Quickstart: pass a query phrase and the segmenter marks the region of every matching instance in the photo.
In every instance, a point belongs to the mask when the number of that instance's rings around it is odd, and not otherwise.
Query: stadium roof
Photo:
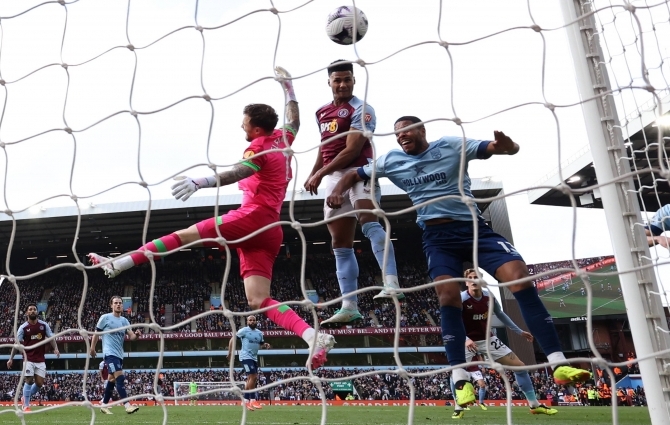
[[[649,102],[627,117],[622,125],[626,142],[629,154],[634,152],[634,159],[629,161],[631,170],[646,170],[659,167],[658,157],[658,129],[655,125],[656,113],[653,103]],[[561,164],[564,181],[571,187],[575,189],[598,184],[590,150],[587,145]],[[635,188],[640,191],[646,210],[654,211],[662,205],[670,203],[670,189],[666,180],[661,180],[650,171],[641,174],[634,178]],[[529,191],[528,196],[531,204],[559,206],[571,206],[570,198],[556,188],[561,182],[557,168],[534,185],[550,186],[555,188],[541,188]],[[603,208],[598,190],[596,190],[577,200],[577,206],[588,208]],[[670,104],[670,94],[666,93],[665,97],[660,102],[665,105]],[[568,183],[571,178],[579,176],[579,180]],[[663,157],[667,158],[667,149]],[[670,117],[670,113],[664,115]]]
[[[142,235],[148,207],[148,201],[96,205],[82,211],[77,250],[79,254],[94,251],[102,253],[125,251],[135,249],[142,244]],[[16,232],[13,249],[21,251],[28,256],[41,253],[53,254],[60,250],[62,255],[71,253],[78,219],[77,207],[47,208],[40,211],[26,211],[15,215],[16,221]],[[148,240],[185,228],[201,220],[213,216],[216,196],[190,198],[186,203],[171,198],[152,201],[147,236]],[[322,192],[315,196],[300,190],[295,192],[294,217],[301,223],[306,225],[322,220],[324,197]],[[382,206],[388,213],[409,209],[411,204],[406,194],[393,185],[382,185]],[[415,212],[411,211],[390,218],[393,237],[402,238],[410,233],[416,238]],[[502,191],[502,183],[486,179],[472,179],[472,191],[475,197],[484,199],[494,197]],[[306,227],[302,229],[308,241],[331,241],[326,226],[322,225],[314,227]],[[241,194],[219,196],[219,215],[240,205]],[[0,219],[0,234],[6,251],[11,235],[13,222],[11,217],[5,214]],[[289,207],[293,193],[289,192],[282,208],[281,220],[290,222]],[[295,240],[299,234],[288,226],[283,226],[285,240]],[[480,209],[484,212],[491,203],[478,203]]]

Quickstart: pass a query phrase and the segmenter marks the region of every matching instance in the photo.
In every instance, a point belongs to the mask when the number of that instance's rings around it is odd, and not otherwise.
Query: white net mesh
[[[282,105],[284,95],[274,80],[274,65],[285,66],[293,75],[304,124],[293,150],[287,150],[294,165],[290,221],[277,223],[296,230],[303,256],[300,280],[302,298],[306,298],[305,269],[310,246],[302,230],[324,225],[324,221],[302,216],[292,205],[305,196],[298,191],[316,154],[317,129],[306,118],[329,99],[324,84],[326,65],[341,56],[357,64],[358,95],[375,106],[378,120],[374,144],[377,156],[393,148],[393,120],[404,114],[421,116],[433,138],[446,133],[484,139],[499,127],[521,144],[521,155],[468,166],[472,177],[496,176],[504,181],[507,194],[553,189],[557,182],[528,185],[556,166],[563,195],[569,197],[575,217],[585,217],[576,207],[604,204],[608,187],[616,187],[622,207],[612,214],[624,216],[630,225],[612,238],[624,295],[628,299],[623,278],[634,275],[641,292],[626,304],[649,322],[632,331],[650,334],[651,342],[636,345],[638,359],[652,361],[642,372],[645,385],[664,371],[665,362],[654,352],[667,349],[665,318],[658,315],[658,302],[668,305],[663,264],[670,256],[660,241],[650,251],[631,242],[641,237],[644,226],[637,209],[650,213],[669,203],[663,115],[669,102],[670,10],[667,2],[584,1],[579,9],[596,23],[591,26],[580,20],[566,21],[558,7],[540,1],[488,2],[484,5],[471,2],[356,2],[371,22],[364,41],[352,47],[336,47],[323,35],[323,21],[336,2],[220,2],[214,1],[168,2],[154,1],[5,2],[0,7],[0,82],[3,96],[0,135],[3,152],[3,198],[7,246],[3,290],[13,286],[5,313],[13,330],[2,336],[15,335],[23,319],[18,313],[40,293],[41,277],[79,282],[77,321],[59,331],[57,337],[77,333],[87,339],[93,332],[92,313],[107,312],[108,306],[86,302],[92,292],[104,298],[123,291],[122,284],[91,288],[77,241],[87,211],[105,203],[137,202],[146,210],[143,232],[135,241],[144,244],[149,236],[153,211],[171,206],[154,200],[164,198],[173,177],[186,173],[203,175],[233,164],[243,149],[238,125],[243,105],[254,102]],[[14,244],[25,220],[38,218],[74,204],[77,208],[68,261],[36,272],[15,273],[14,257],[30,253],[31,246]],[[530,237],[521,230],[516,245],[529,263],[571,258],[561,270],[582,279],[588,301],[583,313],[592,332],[592,284],[576,259],[612,253],[602,215],[598,242],[582,223],[546,211],[547,216],[570,223],[569,237],[548,252],[532,248],[539,224],[531,224]],[[449,367],[416,372],[405,367],[400,359],[401,307],[396,300],[393,351],[396,367],[327,379],[310,372],[284,381],[310,381],[323,401],[327,383],[391,373],[404,380],[410,401],[407,423],[413,423],[417,380],[450,371]],[[594,177],[577,185],[565,183],[594,142],[588,127],[594,125],[610,132],[613,146],[621,135],[628,153],[611,157],[615,173],[606,181]],[[595,71],[590,97],[575,90],[573,60],[564,36],[567,23],[602,49],[602,57],[585,52]],[[159,334],[186,326],[191,320],[166,326],[155,313],[155,295],[162,291],[153,260],[146,299],[152,322],[141,326]],[[131,397],[151,396],[161,403],[175,398],[163,396],[157,381],[166,352],[162,337],[151,391],[142,386]],[[519,197],[509,197],[512,224],[548,220],[520,207]],[[219,317],[235,331],[237,318],[248,313],[227,310],[202,313],[192,321]],[[614,379],[613,368],[619,365],[602,357],[591,333],[587,341],[598,366]],[[660,387],[654,423],[670,420],[665,400],[666,387]],[[511,402],[512,384],[500,365],[486,364],[501,373],[506,398]],[[595,98],[605,111],[595,118],[581,110]],[[109,241],[100,238],[101,254],[117,251],[112,234]],[[394,214],[377,210],[392,237]],[[305,306],[315,321],[319,314],[310,300],[290,302]],[[219,282],[234,279],[230,274],[230,251],[226,249],[226,270]],[[407,293],[432,288],[429,284],[402,288]],[[661,284],[658,290],[653,286],[652,266]],[[217,197],[214,216],[226,202]],[[326,423],[328,410],[324,401],[321,422]],[[82,387],[93,385],[85,373]],[[611,420],[617,423],[617,409],[612,409]],[[278,382],[268,382],[262,389],[276,387]],[[163,403],[163,420],[171,421]],[[577,72],[578,83],[589,77]],[[632,177],[630,188],[620,184]],[[216,195],[231,193],[220,187]],[[509,407],[506,422],[513,423]],[[371,294],[369,286],[358,293]]]

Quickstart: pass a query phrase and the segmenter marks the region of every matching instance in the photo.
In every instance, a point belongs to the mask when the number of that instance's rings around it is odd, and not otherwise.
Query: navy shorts
[[[115,373],[123,370],[123,361],[121,358],[114,356],[105,356],[104,361],[107,366],[108,372],[113,375]]]
[[[427,259],[429,275],[434,280],[440,276],[462,277],[464,269],[463,262],[473,262],[473,222],[467,221],[456,221],[448,223],[429,226],[425,226],[423,233],[423,248]],[[521,256],[514,247],[504,237],[494,232],[481,218],[478,222],[478,265],[494,277],[497,269],[505,263],[516,260],[523,261]]]
[[[250,359],[246,359],[241,361],[243,367],[245,372],[248,374],[257,374],[258,368],[258,362]]]

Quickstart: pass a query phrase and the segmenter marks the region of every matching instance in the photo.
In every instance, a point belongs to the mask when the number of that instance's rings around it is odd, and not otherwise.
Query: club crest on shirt
[[[466,305],[466,308],[469,309],[473,309],[473,305]]]
[[[441,157],[441,153],[438,148],[433,150],[431,150],[430,154],[433,159],[440,159]]]
[[[367,113],[366,113],[364,117],[364,121],[367,123],[369,123],[372,119],[372,118],[371,114]]]
[[[244,153],[243,158],[245,159],[252,158],[250,157],[254,156],[254,152],[250,150],[249,150]]]
[[[340,118],[344,118],[348,116],[349,115],[349,111],[346,109],[341,109],[338,111],[338,115]]]

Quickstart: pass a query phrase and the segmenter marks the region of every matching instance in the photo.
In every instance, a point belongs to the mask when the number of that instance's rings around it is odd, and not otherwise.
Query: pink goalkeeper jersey
[[[292,177],[292,171],[289,157],[285,156],[283,152],[279,151],[258,155],[262,152],[280,149],[291,146],[295,137],[295,131],[287,125],[284,130],[274,130],[271,135],[257,138],[253,140],[243,154],[243,164],[254,169],[256,173],[249,177],[240,181],[238,185],[243,192],[242,207],[256,205],[270,208],[279,215],[285,196],[288,183]]]

